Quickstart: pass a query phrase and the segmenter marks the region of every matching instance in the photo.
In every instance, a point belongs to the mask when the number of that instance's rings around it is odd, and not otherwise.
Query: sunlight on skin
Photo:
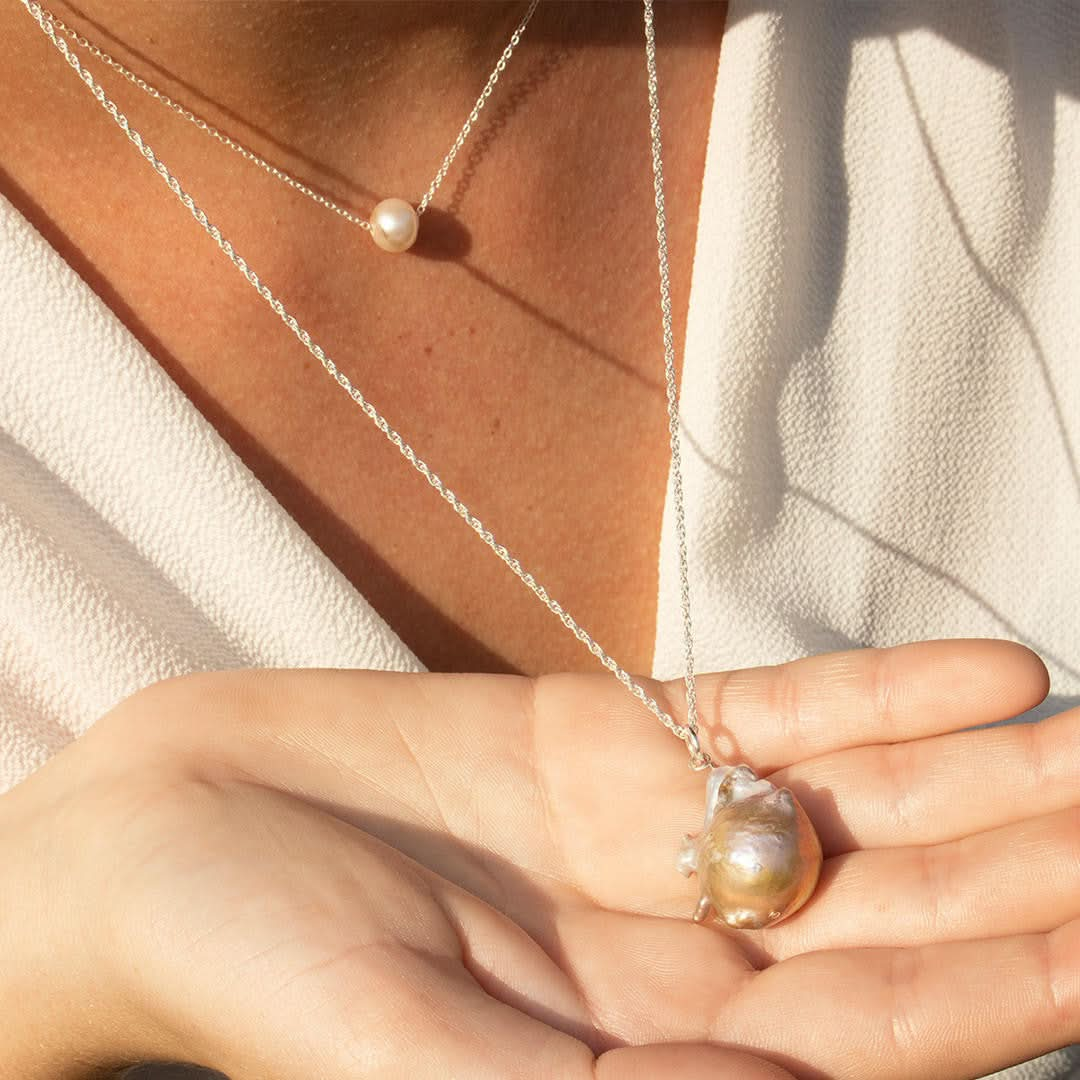
[[[425,1076],[470,1069],[469,1076],[624,1076],[668,1058],[722,1075],[908,1079],[915,1074],[962,1080],[1080,1038],[1080,834],[1079,710],[1040,725],[1036,737],[1005,728],[960,730],[1023,712],[1046,695],[1046,669],[1028,649],[1002,641],[933,641],[699,678],[706,746],[737,743],[752,766],[798,788],[813,816],[822,815],[827,858],[822,883],[802,912],[762,932],[741,933],[690,921],[698,889],[674,867],[681,835],[701,827],[705,776],[688,769],[685,748],[608,675],[498,676],[324,670],[209,672],[163,681],[126,700],[1,804],[33,846],[32,820],[50,820],[50,846],[65,853],[48,893],[83,926],[96,880],[110,881],[107,924],[125,927],[123,947],[98,956],[98,966],[138,973],[132,1001],[157,1001],[154,1032],[200,1031],[201,1044],[175,1046],[237,1077],[309,1075],[312,1061],[337,1075],[343,1059]],[[1036,776],[1021,798],[999,798],[997,777]],[[681,720],[681,684],[648,685]],[[618,1050],[647,1043],[712,1043],[706,1046]],[[727,1051],[764,1057],[745,1070]]]

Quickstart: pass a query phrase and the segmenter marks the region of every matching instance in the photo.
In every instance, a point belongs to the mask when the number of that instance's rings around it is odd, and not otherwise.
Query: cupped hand
[[[796,793],[819,831],[826,859],[817,892],[798,914],[760,933],[691,922],[698,886],[673,865],[682,835],[701,828],[704,776],[687,768],[686,749],[608,674],[522,677],[325,670],[257,670],[202,673],[159,682],[125,701],[0,802],[6,972],[0,980],[0,1007],[17,1001],[28,1021],[17,1049],[26,1077],[79,1077],[140,1060],[180,1059],[215,1067],[236,1080],[367,1077],[509,1078],[802,1077],[964,1080],[1080,1039],[1080,710],[1037,723],[963,730],[1019,714],[1046,696],[1047,671],[1030,650],[1001,640],[950,640],[830,654],[775,666],[698,677],[702,741],[719,761],[742,761]],[[682,683],[646,683],[678,720],[683,718]]]

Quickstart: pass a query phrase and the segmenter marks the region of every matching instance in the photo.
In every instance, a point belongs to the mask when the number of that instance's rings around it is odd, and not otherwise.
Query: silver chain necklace
[[[361,393],[227,240],[86,69],[64,39],[71,38],[153,96],[292,187],[368,231],[385,251],[404,251],[414,243],[419,216],[426,210],[475,122],[539,1],[532,1],[426,194],[416,208],[400,199],[382,200],[366,222],[326,199],[217,130],[124,67],[32,0],[21,2],[88,89],[201,226],[298,339],[407,460],[513,572],[639,701],[688,747],[690,768],[708,771],[705,822],[700,833],[685,836],[675,865],[686,875],[698,872],[702,891],[693,919],[701,923],[713,912],[727,925],[739,929],[761,929],[795,913],[814,892],[823,856],[814,827],[791,791],[758,778],[748,765],[719,766],[701,746],[698,727],[680,453],[678,402],[664,192],[653,0],[643,0],[650,129],[671,463],[685,657],[686,723],[678,723],[577,622],[494,536]]]
[[[322,195],[229,136],[125,66],[46,9],[41,7],[39,22],[45,30],[44,20],[61,34],[120,74],[128,81],[234,151],[307,197],[371,234],[376,244],[387,252],[403,252],[412,246],[418,235],[420,216],[425,213],[508,63],[540,1],[531,0],[527,11],[515,29],[455,140],[426,191],[415,208],[405,200],[398,198],[385,199],[376,205],[367,220]]]

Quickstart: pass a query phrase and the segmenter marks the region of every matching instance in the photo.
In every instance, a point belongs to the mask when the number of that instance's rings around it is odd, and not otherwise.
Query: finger
[[[950,734],[912,741],[854,748],[795,764],[768,777],[774,784],[791,788],[816,825],[826,857],[856,849],[939,843],[1080,803],[1080,708],[1044,720]]]
[[[677,1077],[681,1080],[793,1080],[792,1074],[781,1067],[759,1057],[738,1051],[702,1045],[669,1044],[652,1046],[616,1048],[600,1056],[596,1068],[596,1080],[655,1080],[659,1077]]]
[[[392,976],[357,988],[357,1021],[350,1031],[328,1033],[325,1048],[299,1068],[258,1051],[254,1059],[244,1058],[224,1069],[233,1080],[262,1080],[270,1074],[278,1080],[306,1080],[313,1075],[352,1078],[379,1076],[442,1080],[448,1077],[467,1077],[471,1080],[551,1080],[625,1080],[669,1074],[665,1071],[649,1072],[649,1067],[676,1067],[680,1077],[714,1080],[789,1080],[791,1074],[744,1052],[730,1052],[706,1045],[639,1047],[610,1051],[597,1059],[587,1044],[489,995],[456,962],[402,948],[394,959]],[[380,1014],[396,1022],[382,1024],[379,1038],[370,1037],[370,1019],[374,999]]]
[[[991,937],[1048,930],[1080,916],[1080,806],[936,846],[860,851],[826,860],[815,896],[796,916],[762,932],[758,939],[770,956],[781,958],[812,950],[867,946],[899,946]]]
[[[700,928],[686,920],[652,919],[598,910],[589,904],[568,904],[526,934],[502,913],[432,873],[427,880],[461,937],[463,962],[479,986],[490,995],[581,1040],[595,1050],[648,1037],[694,1036],[684,1023],[682,971],[706,961],[712,979],[738,987],[751,969],[737,951],[725,948],[715,935],[703,940]],[[630,1080],[668,1076],[714,1080],[790,1080],[790,1073],[774,1064],[738,1051],[700,1044],[623,1047],[600,1054],[596,1068],[597,1080]],[[723,996],[714,983],[711,1001],[719,1008]]]
[[[360,950],[336,964],[334,1001],[319,1000],[298,1011],[292,1031],[264,1027],[258,1039],[236,1038],[216,1048],[214,1064],[233,1080],[310,1080],[312,1076],[362,1079],[373,1076],[443,1080],[447,1077],[467,1077],[471,1080],[546,1080],[554,1076],[575,1080],[594,1080],[595,1053],[583,1042],[488,995],[454,959],[389,942]]]
[[[1048,933],[902,949],[853,949],[806,954],[760,972],[722,1015],[704,1018],[727,1043],[749,1049],[766,1048],[780,1055],[790,1069],[798,1062],[835,1080],[909,1080],[913,1077],[933,1077],[937,1080],[967,1080],[1080,1040],[1080,922],[1075,921]]]
[[[572,964],[566,956],[561,927],[562,920],[580,918],[578,898],[571,896],[558,908],[543,902],[529,903],[524,895],[511,899],[507,889],[501,892],[499,908],[438,874],[418,868],[460,940],[461,963],[484,992],[583,1041],[595,1050],[606,1048],[577,979],[576,954]]]
[[[728,762],[744,761],[768,773],[802,760],[850,747],[915,739],[1009,718],[1037,705],[1049,690],[1049,676],[1041,659],[1027,647],[1002,639],[945,639],[816,655],[784,664],[702,675],[696,679],[702,741],[715,758]],[[662,685],[680,720],[686,711],[682,683],[672,681]]]
[[[729,761],[746,760],[765,775],[771,768],[852,745],[920,738],[952,728],[1000,719],[1029,707],[1046,695],[1046,669],[1029,649],[1008,641],[977,639],[927,642],[808,658],[785,665],[702,677],[701,717],[719,716],[721,724],[739,733]],[[550,806],[559,814],[561,848],[578,884],[607,907],[660,912],[676,897],[690,898],[697,886],[673,884],[671,865],[682,835],[701,828],[704,794],[703,776],[678,767],[686,752],[611,679],[591,685],[596,725],[574,733],[573,695],[580,695],[581,679],[553,675],[540,680],[536,695],[548,708],[548,721],[535,729],[537,756]],[[571,760],[558,750],[572,743],[576,752]],[[679,695],[675,689],[660,701],[674,705]],[[675,684],[652,683],[657,692]],[[671,708],[676,720],[685,719],[678,708]]]
[[[595,1065],[594,1080],[652,1080],[664,1076],[677,1076],[682,1080],[794,1080],[791,1073],[763,1059],[743,1052],[705,1045],[667,1044],[652,1046],[619,1047],[600,1056]],[[229,1080],[223,1074],[191,1066],[161,1064],[134,1067],[116,1075],[115,1080]]]

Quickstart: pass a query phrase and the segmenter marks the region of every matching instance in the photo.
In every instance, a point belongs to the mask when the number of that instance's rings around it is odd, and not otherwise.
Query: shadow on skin
[[[520,59],[501,75],[502,98],[496,109],[486,106],[479,119],[482,125],[466,144],[466,153],[455,162],[457,178],[448,205],[431,237],[415,246],[414,254],[438,260],[458,259],[470,249],[467,229],[458,221],[451,229],[447,220],[457,217],[474,176],[494,141],[502,134],[509,120],[573,55],[566,47],[567,36],[579,32],[581,12],[574,6],[548,2],[533,17],[528,32],[529,47],[546,44],[549,48],[524,67]],[[137,69],[136,74],[158,84],[169,81],[179,87],[184,99],[177,103],[198,113],[201,108],[221,115],[231,130],[213,123],[225,135],[245,144],[253,136],[266,151],[259,156],[362,219],[382,196],[368,184],[345,173],[297,147],[210,94],[85,13],[75,3],[66,4],[78,31],[88,30],[105,50],[121,47]],[[587,20],[584,31],[591,44],[626,46],[639,40],[642,32],[638,17],[612,20],[601,4]],[[402,2],[395,4],[395,16],[407,9],[411,16],[398,31],[403,34],[456,18],[454,6],[436,2]],[[668,44],[692,43],[703,18],[723,17],[723,4],[699,4],[700,17],[666,22],[662,29]],[[342,42],[339,19],[348,17],[348,5],[339,5],[334,19],[327,19],[324,5],[312,5],[314,15],[303,23],[305,35],[323,34],[336,49]],[[521,13],[508,8],[507,34]]]
[[[364,568],[363,596],[386,619],[386,613],[421,612],[412,622],[425,628],[424,641],[407,643],[424,663],[439,656],[439,640],[452,634],[469,640],[470,655],[475,658],[476,672],[521,674],[514,666],[459,627],[390,566],[337,515],[275,457],[262,449],[255,439],[207,394],[115,290],[110,282],[70,240],[35,200],[0,168],[0,189],[6,190],[12,202],[125,325],[201,413],[260,480],[271,477],[276,498],[317,547],[340,567],[343,552],[363,552],[360,561]],[[299,525],[300,519],[319,523],[311,532]]]
[[[496,138],[501,135],[509,120],[565,63],[572,55],[566,48],[558,48],[553,51],[542,55],[524,69],[494,111],[481,114],[486,120],[481,129],[469,140],[464,158],[455,161],[459,174],[449,198],[446,211],[455,217],[459,215],[474,176]]]

